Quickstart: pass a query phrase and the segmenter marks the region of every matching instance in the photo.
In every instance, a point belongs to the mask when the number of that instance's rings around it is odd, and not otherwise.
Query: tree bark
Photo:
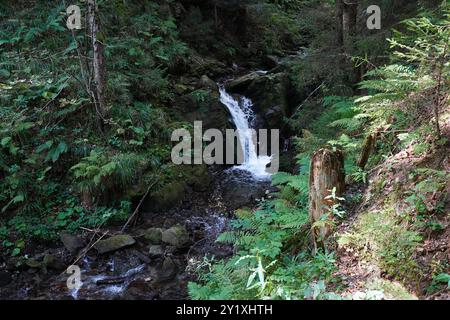
[[[324,214],[330,220],[330,207],[335,204],[333,199],[324,199],[330,195],[333,188],[336,188],[336,196],[342,195],[345,190],[345,184],[344,161],[342,153],[340,150],[334,151],[327,149],[320,149],[314,153],[311,159],[310,170],[309,195],[310,205],[310,209],[309,213],[312,226],[312,237],[315,253],[317,250],[317,242],[320,241],[325,247],[325,241],[332,229],[327,225],[314,228],[314,224],[322,219]]]
[[[369,134],[366,138],[362,149],[360,157],[358,161],[358,165],[362,170],[366,166],[367,162],[375,144],[376,138],[376,134]]]
[[[343,5],[343,0],[336,0],[336,10],[337,30],[337,42],[338,46],[342,46],[344,42],[343,41],[343,13],[344,7],[343,9],[344,3]]]
[[[105,83],[106,76],[105,67],[104,48],[104,44],[99,40],[100,30],[98,15],[98,10],[96,0],[88,0],[88,7],[87,14],[89,30],[89,33],[91,40],[93,52],[92,68],[93,72],[93,88],[96,111],[100,122],[101,124],[106,114]]]
[[[343,0],[342,24],[343,32],[343,42],[346,47],[351,48],[351,37],[355,35],[357,18],[358,0]]]

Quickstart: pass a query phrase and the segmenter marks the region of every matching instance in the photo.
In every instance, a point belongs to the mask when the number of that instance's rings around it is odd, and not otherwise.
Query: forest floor
[[[383,216],[383,211],[389,208],[394,211],[394,215],[399,216],[408,211],[406,196],[422,181],[427,178],[427,171],[424,177],[411,179],[410,174],[418,169],[440,170],[446,172],[450,172],[450,149],[448,144],[435,148],[430,148],[428,152],[416,156],[414,150],[415,142],[393,155],[371,171],[367,186],[355,186],[346,194],[357,193],[362,194],[363,201],[358,205],[350,209],[347,218],[338,225],[335,235],[338,243],[336,252],[337,256],[336,262],[338,269],[336,275],[342,278],[345,289],[343,293],[359,299],[417,299],[450,300],[450,292],[447,287],[429,292],[427,286],[437,272],[448,272],[450,257],[450,211],[448,198],[449,182],[445,182],[443,189],[434,191],[426,197],[425,203],[431,215],[441,226],[438,230],[428,230],[420,229],[419,233],[422,241],[418,242],[409,256],[405,256],[405,261],[411,261],[411,270],[406,270],[405,275],[417,266],[419,271],[420,279],[406,279],[385,271],[382,264],[386,258],[374,252],[384,245],[382,241],[374,236],[376,228],[380,230],[380,237],[387,239],[392,236],[391,229],[383,229],[382,224],[400,226],[406,225],[411,228],[412,224],[403,220],[392,220],[390,215]],[[449,112],[444,113],[441,130],[442,137],[448,140],[450,136]],[[443,214],[435,213],[437,206],[438,200],[443,198],[444,202]],[[369,225],[371,215],[380,215],[380,219],[374,220],[380,224]],[[384,182],[382,190],[376,190],[380,182]],[[394,248],[397,255],[402,254],[401,248]],[[447,264],[436,266],[436,262],[447,261]],[[425,139],[431,146],[431,135]],[[356,243],[356,237],[364,243]],[[396,200],[386,200],[391,197]],[[397,268],[403,267],[398,264]]]

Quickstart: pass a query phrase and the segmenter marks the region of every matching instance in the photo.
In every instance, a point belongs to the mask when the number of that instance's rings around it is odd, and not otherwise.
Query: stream
[[[91,249],[75,264],[81,269],[81,287],[68,289],[67,282],[69,276],[62,267],[58,271],[43,266],[14,271],[14,281],[9,286],[0,290],[0,298],[17,299],[142,299],[188,299],[187,282],[196,280],[196,269],[204,267],[205,258],[223,259],[231,256],[233,250],[232,246],[216,243],[217,236],[228,228],[228,221],[233,218],[233,210],[242,206],[253,206],[270,191],[270,174],[265,172],[266,165],[270,162],[270,157],[257,155],[256,146],[249,129],[253,129],[255,116],[252,101],[244,96],[231,95],[220,85],[220,101],[228,110],[238,131],[244,156],[243,163],[227,169],[214,167],[209,168],[213,178],[213,187],[211,193],[200,193],[167,212],[157,214],[144,212],[140,213],[139,224],[128,229],[127,232],[136,242],[132,245],[102,255]],[[159,228],[166,231],[178,224],[183,225],[189,238],[189,245],[183,246],[170,245],[166,243],[150,244],[146,238],[149,229]],[[65,247],[58,247],[47,250],[47,254],[57,258],[66,266],[72,264],[75,256],[67,254]],[[107,229],[112,234],[118,233],[120,228],[111,227]]]

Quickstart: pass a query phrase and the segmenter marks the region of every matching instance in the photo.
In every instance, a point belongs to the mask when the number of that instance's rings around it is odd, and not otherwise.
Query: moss
[[[399,283],[383,279],[376,279],[366,285],[369,290],[378,290],[383,292],[385,299],[394,300],[418,300],[417,296],[409,292],[404,286]]]
[[[421,270],[414,258],[416,249],[422,239],[419,233],[408,223],[404,221],[390,208],[379,211],[370,211],[361,214],[352,232],[348,234],[341,236],[338,241],[341,246],[350,245],[356,247],[361,253],[364,258],[379,265],[382,270],[396,279],[410,283],[417,283],[421,277]]]

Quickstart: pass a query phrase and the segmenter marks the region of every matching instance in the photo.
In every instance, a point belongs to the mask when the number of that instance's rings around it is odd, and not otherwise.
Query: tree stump
[[[366,138],[364,142],[360,157],[358,161],[358,166],[362,169],[364,169],[368,161],[370,155],[375,144],[376,139],[376,135],[374,134],[369,134]]]
[[[340,150],[333,151],[328,149],[320,149],[314,153],[311,159],[310,170],[309,194],[310,208],[309,213],[312,226],[312,237],[315,253],[317,250],[317,245],[318,239],[325,247],[325,241],[331,231],[329,224],[320,224],[320,227],[315,226],[317,221],[322,221],[325,214],[326,220],[331,219],[330,214],[330,208],[335,204],[333,199],[325,199],[330,195],[333,188],[336,188],[336,196],[342,195],[345,190],[345,184],[344,161],[342,153]]]

